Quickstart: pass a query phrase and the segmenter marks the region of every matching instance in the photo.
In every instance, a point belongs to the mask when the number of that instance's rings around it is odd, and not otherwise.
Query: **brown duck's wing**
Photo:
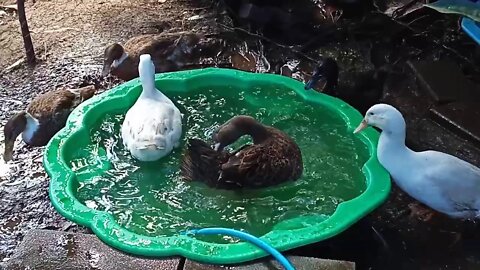
[[[181,176],[188,181],[198,181],[203,182],[212,187],[216,187],[220,173],[220,165],[228,159],[228,153],[215,151],[208,144],[201,140],[197,139],[190,139],[183,157],[181,165]]]
[[[151,35],[144,37],[140,38],[134,42],[129,44],[124,47],[131,54],[136,54],[138,57],[142,54],[148,54],[152,55],[152,58],[165,57],[173,53],[175,49],[181,49],[182,46],[192,47],[200,41],[199,35],[192,34],[186,35],[177,35]]]
[[[58,113],[62,114],[66,111],[71,111],[74,107],[75,103],[75,99],[78,98],[75,94],[68,90],[64,88],[60,88],[41,95],[34,99],[27,108],[27,112],[37,119],[46,118],[50,118],[55,117]]]
[[[145,54],[150,54],[155,65],[156,72],[165,72],[178,70],[185,62],[189,62],[185,58],[192,54],[189,53],[187,48],[192,49],[200,40],[199,35],[191,34],[187,35],[177,34],[161,34],[159,35],[145,35],[136,37],[127,42],[124,47],[135,64],[134,65],[136,66],[139,60],[140,55]]]
[[[88,86],[87,86],[75,89],[69,89],[67,90],[73,93],[74,93],[75,97],[73,107],[75,107],[77,106],[84,101],[94,96],[96,91],[96,87],[94,85],[90,85]]]
[[[153,42],[151,41],[155,41],[157,35],[151,34],[148,34],[144,35],[136,36],[128,40],[123,46],[126,51],[130,53],[132,52],[141,50],[143,47],[148,46]]]
[[[261,145],[253,145],[242,150],[231,156],[226,163],[221,166],[222,172],[220,182],[231,185],[237,186],[237,188],[242,187],[255,187],[268,186],[271,181],[269,180],[272,169],[269,163],[268,157],[265,156],[265,147]]]
[[[124,47],[127,52],[133,57],[138,57],[143,54],[150,54],[154,58],[163,55],[167,54],[175,48],[175,40],[179,37],[171,36],[167,36],[163,37],[159,35],[142,35],[131,39],[125,43]]]
[[[71,112],[78,104],[77,100],[81,99],[81,97],[66,89],[62,88],[44,94],[38,97],[31,102],[26,111],[40,122],[40,127],[34,135],[30,144],[37,146],[45,145],[60,129],[64,127],[67,119]]]
[[[271,148],[271,153],[269,154],[278,157],[273,160],[273,166],[279,168],[278,172],[278,176],[283,179],[290,180],[296,180],[302,176],[303,170],[303,160],[300,148],[293,139],[286,134],[278,130],[274,130],[276,131],[273,142],[274,140],[275,147]]]
[[[222,182],[235,182],[238,186],[254,188],[272,186],[291,180],[295,180],[299,178],[303,171],[303,164],[301,154],[297,145],[290,139],[281,134],[280,137],[275,136],[268,143],[261,145],[255,145],[243,150],[232,156],[229,159],[222,167]]]

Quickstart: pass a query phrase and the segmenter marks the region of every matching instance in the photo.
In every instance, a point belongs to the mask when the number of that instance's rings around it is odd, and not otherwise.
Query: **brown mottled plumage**
[[[303,169],[303,164],[301,152],[297,144],[288,135],[277,129],[263,125],[250,116],[236,116],[221,126],[213,136],[217,150],[212,149],[207,143],[197,139],[190,139],[189,144],[181,165],[181,174],[186,180],[195,181],[201,181],[212,187],[224,189],[253,188],[259,188],[277,185],[284,182],[297,180],[302,175]],[[253,145],[246,145],[232,153],[223,150],[224,147],[233,143],[243,135],[250,135],[253,140]]]
[[[130,80],[138,77],[138,67],[140,55],[145,54],[151,55],[155,68],[156,73],[180,70],[188,61],[192,53],[193,47],[200,41],[201,36],[195,34],[183,35],[178,34],[174,35],[157,35],[151,34],[134,37],[127,41],[123,46],[117,43],[112,44],[105,49],[104,56],[104,62],[102,74],[104,76],[111,74],[123,80]],[[124,60],[116,67],[112,64],[120,59],[125,52],[127,55]]]
[[[40,95],[31,102],[25,111],[21,111],[10,119],[6,124],[4,128],[5,144],[4,160],[11,160],[15,139],[22,133],[24,133],[22,137],[25,142],[32,146],[44,146],[60,129],[64,127],[67,119],[72,110],[85,100],[89,99],[94,95],[96,90],[94,86],[88,86],[76,89],[72,89],[60,88]]]

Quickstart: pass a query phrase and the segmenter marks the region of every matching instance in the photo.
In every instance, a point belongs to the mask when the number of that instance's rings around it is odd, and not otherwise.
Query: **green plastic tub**
[[[386,199],[390,189],[390,177],[376,159],[376,145],[379,133],[371,128],[357,135],[351,134],[362,119],[360,113],[341,100],[312,91],[305,91],[303,83],[290,78],[271,74],[257,74],[227,69],[210,68],[206,69],[156,74],[156,85],[176,103],[184,114],[185,128],[182,149],[187,138],[197,135],[207,140],[209,136],[202,125],[206,120],[200,116],[215,118],[217,124],[229,117],[227,111],[232,114],[249,113],[269,124],[280,126],[298,141],[304,155],[305,178],[276,187],[241,193],[209,189],[200,183],[186,183],[177,181],[178,162],[183,149],[175,150],[167,161],[143,165],[129,159],[128,154],[117,154],[120,142],[112,144],[108,136],[118,137],[119,119],[115,124],[105,123],[108,114],[120,119],[136,100],[141,91],[140,81],[136,79],[120,85],[85,102],[72,112],[65,127],[47,145],[44,157],[44,165],[51,178],[49,194],[53,205],[58,212],[69,220],[89,228],[108,245],[132,254],[155,257],[180,255],[201,262],[217,264],[230,264],[244,262],[267,256],[265,252],[248,243],[231,240],[183,235],[186,230],[202,227],[228,227],[245,230],[259,237],[277,249],[283,251],[324,240],[340,233],[377,207]],[[136,168],[145,179],[139,180],[111,176],[122,158]],[[216,222],[215,218],[226,217],[218,213],[238,199],[233,211],[247,209],[234,218],[227,215],[228,221]],[[331,154],[322,156],[322,149],[334,149],[345,156],[337,157]],[[349,145],[336,144],[337,137],[331,129],[345,137]],[[327,141],[318,143],[311,138],[325,135]],[[323,172],[325,176],[310,183],[308,179]],[[336,192],[342,196],[337,200],[328,194]],[[249,219],[242,226],[238,225],[244,215]],[[193,101],[198,102],[189,109],[185,109],[186,104]],[[97,129],[106,127],[108,132],[98,133]],[[208,206],[201,205],[209,197]],[[189,222],[177,221],[181,216]],[[151,194],[157,186],[160,191]],[[214,108],[222,105],[223,111]],[[304,113],[311,117],[304,120]],[[187,190],[183,194],[177,190]],[[339,162],[338,166],[329,163]],[[196,199],[189,198],[191,193]]]

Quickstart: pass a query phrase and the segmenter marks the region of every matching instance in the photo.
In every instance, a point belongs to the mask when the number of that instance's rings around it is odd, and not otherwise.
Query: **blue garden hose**
[[[249,242],[257,246],[270,254],[287,270],[296,270],[293,266],[288,260],[288,259],[275,249],[269,245],[258,238],[254,236],[244,232],[232,229],[224,228],[205,228],[203,229],[197,229],[188,231],[186,234],[192,234],[213,235],[217,235],[222,234],[227,235],[238,238]]]

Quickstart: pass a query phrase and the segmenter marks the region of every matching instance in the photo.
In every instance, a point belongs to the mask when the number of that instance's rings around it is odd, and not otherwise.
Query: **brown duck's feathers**
[[[184,43],[187,45],[193,46],[194,44],[199,42],[199,36],[195,35],[143,35],[132,38],[125,43],[124,49],[127,53],[133,57],[138,58],[143,54],[150,54],[154,60],[156,56],[160,56],[164,57],[172,53],[177,48],[180,43]]]
[[[96,90],[94,86],[88,86],[76,89],[59,88],[41,95],[34,99],[27,108],[27,117],[31,117],[38,125],[36,129],[27,143],[33,146],[42,146],[46,144],[54,134],[64,127],[67,119],[70,114],[79,104],[93,96]]]
[[[193,47],[200,41],[200,36],[192,34],[186,35],[156,35],[151,34],[147,35],[143,35],[132,38],[125,43],[123,47],[127,57],[119,66],[112,69],[110,73],[124,80],[129,80],[138,77],[138,66],[140,55],[145,54],[151,55],[155,68],[156,73],[178,70],[188,63],[192,53]]]
[[[208,185],[216,186],[221,168],[221,164],[227,161],[229,155],[224,152],[218,152],[214,150],[204,141],[197,139],[190,139],[188,145],[187,151],[183,159],[181,166],[181,172],[183,177],[188,180],[191,181],[202,179],[206,179]]]
[[[59,88],[49,92],[43,94],[34,99],[27,108],[27,112],[34,117],[38,119],[41,118],[51,118],[65,110],[72,110],[85,100],[90,98],[94,95],[95,91],[95,86],[86,86],[86,87],[75,89]]]
[[[274,128],[268,127],[269,138],[260,144],[246,145],[234,152],[230,153],[226,151],[218,152],[214,150],[206,143],[197,139],[190,139],[181,167],[182,176],[186,179],[192,181],[201,181],[212,187],[224,189],[255,188],[259,188],[277,185],[284,182],[297,180],[302,175],[303,169],[303,163],[300,150],[296,143],[284,133]]]

